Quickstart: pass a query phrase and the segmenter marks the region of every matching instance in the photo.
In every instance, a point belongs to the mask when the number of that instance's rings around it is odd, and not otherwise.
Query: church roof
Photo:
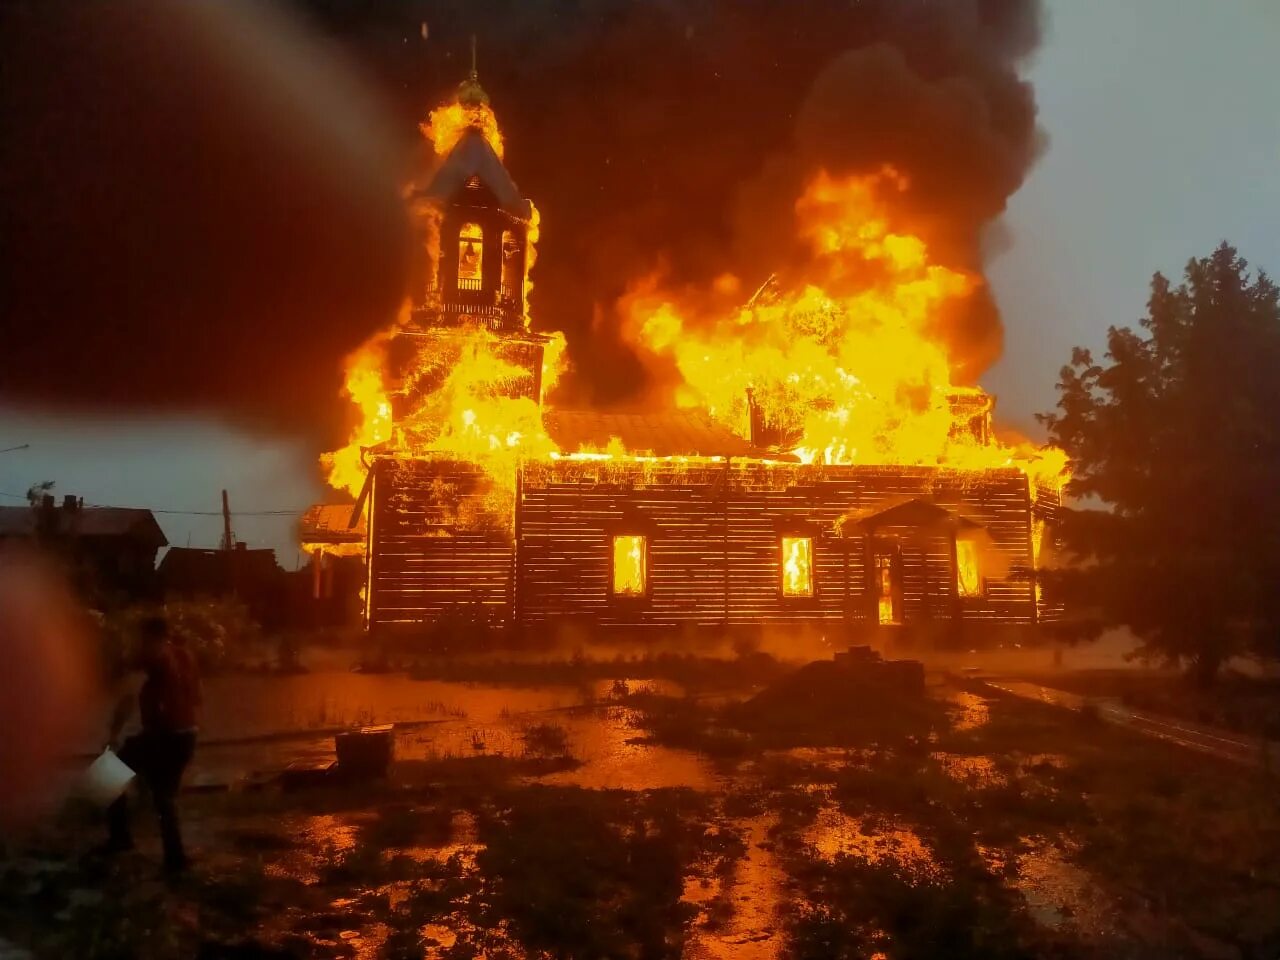
[[[760,456],[760,451],[700,410],[625,413],[553,409],[544,412],[543,419],[548,435],[564,451],[573,452],[585,449],[604,451],[614,438],[619,439],[628,451],[656,456]]]
[[[494,195],[502,209],[524,220],[529,220],[532,215],[530,203],[521,196],[519,189],[497,155],[479,130],[471,129],[464,133],[422,192],[422,196],[441,201],[451,199],[474,178]]]

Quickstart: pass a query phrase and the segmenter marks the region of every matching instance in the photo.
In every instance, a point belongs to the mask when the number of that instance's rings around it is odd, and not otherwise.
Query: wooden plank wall
[[[510,620],[513,599],[512,580],[514,551],[509,528],[458,529],[458,506],[469,498],[486,497],[492,492],[492,483],[476,466],[456,461],[400,460],[388,458],[375,463],[374,501],[372,505],[372,600],[369,611],[370,632],[417,628],[447,616],[477,616],[498,626]]]
[[[843,620],[874,621],[874,604],[865,589],[864,545],[860,536],[837,537],[835,521],[852,511],[873,511],[910,497],[923,497],[983,525],[990,539],[984,551],[985,597],[962,600],[964,620],[1025,624],[1032,621],[1034,606],[1029,579],[1031,505],[1026,477],[1014,470],[967,473],[915,467],[809,467],[748,462],[675,464],[623,461],[556,461],[527,464],[521,478],[517,548],[508,529],[464,530],[456,525],[458,503],[487,494],[490,484],[477,469],[466,463],[388,459],[377,463],[374,502],[371,630],[415,628],[466,608],[482,610],[491,622],[533,624],[573,618],[604,626],[631,627],[712,626]],[[877,536],[897,540],[902,556],[904,620],[908,625],[948,621],[955,610],[949,538],[905,528],[884,529]],[[610,595],[611,535],[633,529],[648,536],[650,595],[640,600]],[[784,533],[813,536],[815,597],[785,599],[780,592],[780,538]]]
[[[1062,503],[1061,488],[1041,485],[1036,485],[1033,492],[1032,509],[1032,522],[1041,528],[1040,567],[1051,567],[1056,561],[1060,546],[1057,530]],[[1042,622],[1053,622],[1061,619],[1065,613],[1061,602],[1048,602],[1037,592],[1037,619]]]
[[[834,522],[850,510],[872,510],[908,497],[925,497],[984,525],[991,539],[984,556],[986,597],[962,600],[964,619],[1028,623],[1034,614],[1029,581],[1028,495],[1025,477],[1013,469],[976,474],[907,467],[804,467],[753,462],[694,466],[565,461],[525,467],[518,566],[521,618],[526,623],[578,616],[604,625],[751,624],[805,620],[864,619],[875,616],[864,587],[862,539],[835,537]],[[952,611],[950,546],[946,537],[919,538],[914,530],[884,529],[880,536],[901,538],[905,622],[949,619]],[[648,523],[651,593],[643,603],[609,596],[609,535],[638,516]],[[779,537],[803,529],[814,537],[815,597],[800,599],[780,596]]]

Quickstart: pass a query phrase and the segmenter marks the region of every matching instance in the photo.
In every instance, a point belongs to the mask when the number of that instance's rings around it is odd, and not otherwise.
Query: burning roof
[[[543,422],[550,437],[562,451],[615,451],[659,457],[740,457],[759,456],[761,452],[702,410],[644,412],[602,412],[552,409],[544,413]]]
[[[363,484],[366,451],[376,447],[378,456],[449,458],[470,462],[492,477],[494,515],[513,504],[519,463],[567,456],[660,457],[756,457],[816,464],[885,464],[973,471],[1016,468],[1056,486],[1066,463],[1060,452],[994,441],[989,428],[992,399],[960,377],[963,360],[952,351],[947,322],[984,286],[979,273],[942,263],[915,229],[910,179],[891,165],[860,175],[815,174],[794,200],[795,255],[753,295],[740,277],[727,273],[705,288],[672,284],[659,272],[637,280],[622,302],[623,331],[655,373],[652,407],[628,413],[542,408],[560,372],[563,339],[530,337],[525,298],[538,218],[501,163],[502,139],[491,109],[473,74],[455,102],[435,110],[422,128],[443,160],[427,186],[416,193],[427,225],[428,288],[406,305],[397,323],[351,356],[346,389],[362,416],[348,447],[327,457],[331,484],[356,493]],[[496,216],[487,197],[467,187],[485,187],[508,217]],[[406,364],[393,361],[393,341],[412,354]]]
[[[521,194],[513,179],[481,131],[474,129],[466,129],[426,186],[415,196],[437,201],[446,201],[464,187],[472,184],[487,187],[504,211],[527,221],[532,218],[532,205]]]

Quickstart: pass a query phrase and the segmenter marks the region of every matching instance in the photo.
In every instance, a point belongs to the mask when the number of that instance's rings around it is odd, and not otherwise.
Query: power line
[[[214,511],[168,509],[145,507],[128,507],[116,505],[93,503],[85,503],[87,507],[115,509],[129,509],[148,510],[154,514],[222,517],[222,510]],[[303,509],[267,509],[263,510],[231,510],[232,516],[249,517],[290,516],[298,516],[303,513]],[[0,497],[27,501],[29,496],[4,492],[0,492]]]

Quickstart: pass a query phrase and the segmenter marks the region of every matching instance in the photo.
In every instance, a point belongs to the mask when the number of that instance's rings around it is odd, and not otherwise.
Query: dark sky
[[[1005,353],[981,382],[1000,396],[999,412],[1019,425],[1052,403],[1055,374],[1074,344],[1099,345],[1107,325],[1134,322],[1141,314],[1149,276],[1156,268],[1175,274],[1189,256],[1208,252],[1221,238],[1231,239],[1255,264],[1280,265],[1280,130],[1273,121],[1272,94],[1280,75],[1271,53],[1280,34],[1280,15],[1263,0],[1239,0],[1214,6],[1210,17],[1199,3],[1165,0],[1062,0],[1049,3],[1044,44],[1026,74],[1034,84],[1048,147],[1014,198],[999,228],[983,237],[994,298],[1003,316]],[[0,447],[30,441],[32,450],[0,455],[0,493],[19,495],[35,480],[56,479],[59,492],[78,493],[91,502],[214,510],[220,487],[230,488],[233,505],[246,509],[300,508],[320,494],[307,444],[262,439],[187,418],[122,422],[50,420],[12,411],[0,419]],[[288,567],[295,558],[289,518],[243,517],[236,532],[252,543],[275,546]],[[217,540],[217,518],[165,516],[160,520],[174,543],[212,544]],[[508,158],[515,177],[538,200],[535,168],[525,175],[514,141]],[[489,83],[501,119],[500,74]],[[588,188],[596,172],[589,163],[576,174]],[[455,77],[439,78],[446,90]]]

